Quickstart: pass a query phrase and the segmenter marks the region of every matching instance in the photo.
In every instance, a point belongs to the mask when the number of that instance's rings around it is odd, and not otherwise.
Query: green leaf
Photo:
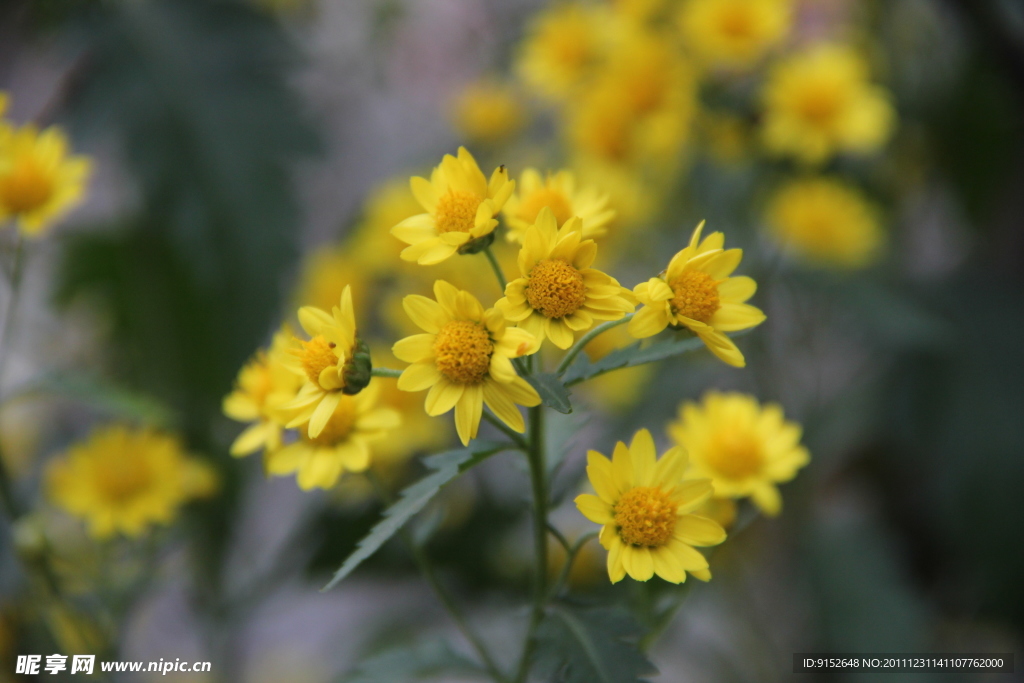
[[[561,413],[567,414],[572,412],[572,406],[569,399],[570,393],[558,376],[553,373],[544,373],[540,374],[526,375],[525,379],[536,389],[542,400],[542,404]]]
[[[341,683],[389,683],[402,682],[436,676],[440,674],[468,674],[476,677],[485,672],[473,661],[456,652],[445,641],[431,641],[404,648],[391,649],[364,660],[353,673],[341,679]]]
[[[537,646],[532,670],[540,680],[564,683],[627,683],[641,680],[641,676],[656,674],[657,670],[636,645],[641,635],[641,628],[626,611],[615,608],[575,609],[555,606],[546,616],[536,632]]]
[[[667,340],[643,346],[641,342],[615,351],[595,362],[590,361],[585,353],[580,353],[562,377],[564,384],[568,387],[613,370],[659,361],[678,355],[704,348],[704,344],[698,337],[679,334]]]
[[[506,443],[484,442],[471,442],[469,447],[444,452],[425,458],[423,462],[432,472],[401,492],[399,500],[384,512],[383,519],[375,525],[368,535],[357,544],[357,548],[345,561],[321,592],[329,590],[351,573],[355,568],[374,553],[396,533],[437,494],[440,488],[462,473],[491,456],[507,448]]]

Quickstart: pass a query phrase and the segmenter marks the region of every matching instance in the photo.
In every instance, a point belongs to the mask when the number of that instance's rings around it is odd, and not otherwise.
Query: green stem
[[[373,367],[370,374],[375,377],[382,377],[397,378],[401,376],[403,372],[403,370],[381,367]]]
[[[23,273],[24,251],[24,242],[20,232],[17,232],[13,265],[10,283],[11,289],[9,300],[0,324],[0,398],[3,398],[3,373],[10,346],[10,334],[13,327],[14,314],[18,304]],[[0,443],[0,502],[12,522],[20,516],[21,510],[14,493],[13,481],[6,467],[6,460]]]
[[[533,524],[535,552],[535,581],[532,611],[517,672],[514,680],[518,683],[522,683],[527,679],[534,646],[535,632],[543,618],[547,597],[547,579],[548,567],[547,536],[548,532],[547,509],[548,502],[546,460],[544,450],[544,415],[542,406],[530,408],[530,426],[528,455],[534,508],[533,515]]]
[[[507,286],[507,282],[501,267],[492,251],[491,246],[488,246],[483,252],[486,256],[495,274],[503,295]]]
[[[399,531],[400,537],[412,556],[418,568],[439,601],[449,614],[459,630],[476,652],[487,671],[497,683],[508,683],[506,678],[483,643],[471,629],[465,617],[452,596],[440,581],[430,560],[423,547],[416,543],[409,532],[404,528]],[[394,498],[380,479],[372,470],[367,470],[366,474],[381,500],[388,506],[393,504]]]
[[[513,443],[520,449],[524,451],[528,451],[528,445],[522,435],[514,431],[498,418],[487,410],[484,410],[481,416],[511,439]]]
[[[582,535],[571,547],[566,545],[567,557],[559,576],[553,585],[550,592],[550,598],[554,598],[559,594],[567,580],[574,562],[579,552],[585,544],[598,535],[596,531]]]
[[[631,313],[620,319],[604,323],[594,328],[578,340],[570,349],[562,360],[556,370],[556,375],[561,376],[567,370],[578,355],[590,341],[606,331],[628,322],[635,314]]]

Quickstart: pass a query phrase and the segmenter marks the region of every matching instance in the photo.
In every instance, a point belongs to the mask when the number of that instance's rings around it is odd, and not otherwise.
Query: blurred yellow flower
[[[333,414],[343,395],[359,393],[369,381],[369,355],[358,339],[350,286],[345,286],[339,306],[335,306],[330,314],[321,309],[309,306],[300,308],[298,312],[299,323],[310,337],[308,341],[292,336],[291,346],[284,357],[289,368],[307,378],[295,399],[280,406],[280,410],[292,413],[286,427],[293,428],[309,422],[308,431],[313,439],[320,434]]]
[[[590,71],[601,59],[606,48],[607,34],[611,25],[611,18],[605,9],[595,5],[579,2],[555,3],[536,15],[527,29],[527,35],[521,45],[516,67],[522,80],[541,95],[553,99],[567,98],[589,75]]]
[[[409,295],[402,301],[407,314],[427,334],[417,334],[398,341],[392,348],[396,358],[412,364],[399,376],[398,389],[414,393],[430,388],[425,401],[426,412],[434,417],[455,408],[456,429],[464,446],[477,435],[484,403],[512,429],[522,433],[526,427],[516,404],[533,407],[541,402],[535,389],[517,374],[511,359],[536,351],[539,345],[536,339],[524,330],[506,327],[504,316],[497,308],[484,309],[476,298],[440,279],[434,286],[436,301],[420,295]]]
[[[765,217],[771,236],[784,247],[811,262],[842,268],[858,268],[870,264],[879,254],[885,238],[875,207],[869,203],[859,190],[838,180],[829,178],[810,178],[790,182],[778,190],[770,200]]]
[[[300,427],[298,439],[267,456],[267,471],[275,476],[296,473],[298,486],[304,490],[333,487],[345,471],[364,472],[371,463],[371,443],[384,438],[389,430],[397,428],[401,421],[398,412],[390,408],[377,407],[378,380],[372,380],[368,387],[354,396],[339,393],[332,412],[316,435],[312,435],[312,421]]]
[[[676,328],[685,327],[698,336],[720,360],[737,367],[744,367],[745,359],[734,343],[723,333],[751,328],[765,321],[765,316],[761,310],[745,303],[756,291],[756,282],[747,276],[729,277],[742,260],[742,249],[723,250],[725,236],[717,231],[700,241],[703,222],[694,231],[689,245],[674,256],[664,274],[637,285],[633,291],[639,301],[644,305],[629,322],[629,331],[634,337],[645,338],[657,334],[670,325]]]
[[[698,61],[712,68],[746,69],[755,65],[772,48],[786,38],[792,23],[792,0],[686,0],[679,10],[679,23],[685,47]]]
[[[405,264],[399,258],[404,246],[389,233],[392,227],[408,218],[422,213],[423,209],[411,191],[408,176],[391,178],[377,185],[369,194],[363,205],[363,217],[354,229],[348,242],[350,259],[356,260],[363,269],[375,275],[390,274]]]
[[[269,453],[280,448],[283,429],[283,420],[277,409],[295,398],[304,380],[287,365],[286,357],[293,335],[290,329],[285,328],[275,334],[270,348],[266,351],[261,351],[239,371],[234,391],[224,398],[222,407],[224,414],[234,420],[251,424],[235,440],[230,449],[231,455],[238,457],[245,456],[262,449]]]
[[[142,535],[150,525],[170,523],[181,506],[190,499],[210,495],[216,488],[216,475],[208,465],[186,454],[177,438],[147,429],[134,429],[123,426],[109,426],[94,431],[85,441],[72,446],[64,456],[52,462],[47,472],[46,487],[48,498],[60,508],[86,521],[91,536],[105,540],[119,532],[132,537]]]
[[[85,156],[68,156],[68,143],[63,131],[53,126],[40,132],[33,124],[15,129],[5,126],[0,129],[0,222],[12,218],[18,221],[21,231],[28,236],[37,236],[50,224],[79,201],[92,164]]]
[[[571,171],[563,170],[543,176],[534,168],[527,168],[521,175],[517,185],[517,191],[511,195],[503,210],[508,225],[507,240],[522,243],[526,230],[536,222],[539,212],[546,207],[552,211],[560,227],[573,217],[581,218],[584,239],[598,238],[606,233],[608,224],[615,216],[615,210],[608,208],[609,199],[607,194],[600,191],[595,186],[587,186],[578,189],[575,176]]]
[[[707,561],[693,546],[714,546],[725,540],[726,534],[718,524],[709,519],[691,513],[712,495],[712,485],[708,479],[686,479],[687,457],[685,449],[672,447],[658,459],[653,438],[648,430],[640,429],[628,447],[622,442],[617,443],[611,460],[596,451],[588,451],[587,476],[597,495],[581,494],[574,500],[580,512],[591,521],[603,525],[598,539],[608,552],[607,566],[610,579],[614,584],[628,575],[635,580],[647,581],[655,574],[672,583],[685,582],[687,572],[704,581],[711,579]]]
[[[459,147],[457,158],[446,154],[441,164],[434,169],[430,180],[417,176],[412,178],[410,183],[413,194],[426,212],[405,219],[391,229],[392,234],[410,246],[401,252],[401,259],[427,265],[440,263],[458,252],[465,253],[472,251],[482,238],[489,239],[498,222],[495,218],[516,186],[503,166],[496,169],[488,182],[474,158],[464,147]]]
[[[869,66],[864,56],[851,47],[829,44],[823,44],[792,55],[778,62],[772,69],[762,94],[764,110],[762,136],[767,149],[774,154],[792,156],[808,164],[823,163],[837,153],[868,153],[878,150],[887,142],[896,123],[896,115],[888,91],[869,82]]]
[[[523,128],[527,122],[527,113],[513,86],[492,81],[485,80],[471,83],[465,87],[455,100],[452,116],[454,126],[468,141],[486,144],[495,144],[511,138]]]
[[[296,298],[299,306],[311,306],[329,311],[339,300],[346,286],[352,286],[354,307],[362,311],[367,302],[363,299],[370,290],[368,272],[365,261],[360,254],[355,251],[351,245],[347,244],[320,247],[314,250],[303,259]],[[388,242],[395,241],[389,237]]]
[[[535,224],[527,230],[518,260],[520,277],[507,284],[504,297],[495,304],[509,321],[526,330],[540,342],[547,338],[560,349],[568,349],[573,343],[574,332],[589,330],[597,320],[618,320],[635,307],[623,294],[628,292],[613,278],[591,266],[597,254],[596,242],[582,239],[582,223],[579,217],[572,218],[559,229],[552,210],[546,207],[540,211]]]
[[[782,408],[776,404],[760,405],[756,398],[744,394],[710,392],[703,397],[702,404],[687,402],[680,406],[678,418],[668,426],[668,433],[675,442],[689,451],[692,476],[711,478],[716,496],[733,498],[750,497],[765,514],[773,516],[780,512],[782,503],[776,484],[789,481],[809,462],[809,452],[800,444],[802,431],[798,424],[784,420]]]

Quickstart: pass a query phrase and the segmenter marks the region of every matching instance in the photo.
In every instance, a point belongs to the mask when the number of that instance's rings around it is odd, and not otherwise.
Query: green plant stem
[[[481,416],[506,435],[520,450],[527,451],[529,446],[523,436],[513,430],[498,418],[485,409]]]
[[[396,378],[400,377],[403,372],[403,370],[381,367],[373,367],[370,374],[375,377],[383,377]]]
[[[549,599],[557,596],[563,587],[567,580],[571,571],[574,562],[579,552],[585,544],[598,535],[598,532],[594,531],[583,535],[572,546],[566,546],[567,554],[566,560],[558,577],[550,589]]]
[[[491,246],[488,246],[483,252],[486,256],[497,278],[502,293],[503,295],[508,284],[501,267],[493,253]]]
[[[561,376],[567,370],[578,355],[590,341],[606,331],[628,322],[635,314],[631,313],[620,319],[604,323],[594,328],[578,340],[569,350],[556,369],[555,374]]]
[[[3,377],[5,364],[10,348],[10,336],[13,326],[14,314],[18,305],[23,273],[24,251],[24,242],[20,232],[17,232],[10,283],[10,296],[0,324],[0,399],[3,399]],[[13,481],[6,467],[6,460],[0,443],[0,503],[12,522],[20,516],[21,509],[14,493]]]
[[[412,556],[415,563],[426,581],[459,630],[476,652],[487,671],[497,683],[507,683],[507,679],[498,667],[487,648],[470,627],[465,617],[452,596],[440,581],[428,556],[423,547],[416,543],[409,532],[404,528],[399,531],[400,537]],[[379,477],[371,470],[367,470],[366,475],[383,502],[390,507],[394,502],[394,498]]]
[[[546,460],[544,450],[544,419],[543,406],[530,408],[530,423],[528,456],[534,509],[535,580],[532,611],[515,680],[516,683],[523,683],[527,678],[534,645],[534,638],[536,630],[542,621],[547,600],[547,584],[548,562],[547,541],[548,529],[547,510],[548,500]]]

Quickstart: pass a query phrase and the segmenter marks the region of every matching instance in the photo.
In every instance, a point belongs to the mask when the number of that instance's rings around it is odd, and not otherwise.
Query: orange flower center
[[[0,201],[11,214],[26,213],[39,208],[49,200],[53,194],[53,179],[32,156],[23,156],[15,160],[8,173],[0,177]]]
[[[458,384],[476,384],[483,380],[488,374],[494,346],[484,325],[468,321],[450,321],[437,334],[433,347],[436,367],[447,379]]]
[[[346,440],[355,426],[357,415],[355,398],[343,394],[333,414],[317,437],[311,439],[307,432],[304,436],[307,441],[319,446],[329,447],[334,446]]]
[[[535,222],[540,210],[547,206],[552,212],[560,227],[574,215],[570,201],[563,192],[545,187],[533,192],[523,197],[518,212],[521,219],[531,223]]]
[[[587,299],[585,283],[582,274],[574,267],[562,259],[548,259],[540,262],[531,269],[525,289],[525,294],[528,302],[533,309],[540,312],[547,318],[562,318],[574,313],[585,304]]]
[[[625,543],[635,546],[652,547],[659,547],[664,545],[670,540],[675,529],[678,505],[672,501],[668,494],[656,487],[635,487],[623,494],[614,507],[614,520],[620,536]]]
[[[708,323],[721,304],[716,281],[708,274],[698,271],[686,271],[679,278],[669,283],[675,295],[670,301],[673,312],[677,315],[704,323]]]
[[[761,445],[754,435],[746,432],[731,429],[718,432],[713,436],[708,446],[706,457],[707,465],[725,479],[742,480],[756,475],[761,471],[764,460]]]
[[[318,335],[308,341],[299,340],[303,348],[292,352],[299,358],[308,378],[313,382],[319,385],[319,377],[323,369],[339,364],[339,356],[334,352],[335,344],[327,342],[322,335]]]
[[[106,463],[96,468],[97,476],[96,483],[98,488],[106,499],[113,502],[123,504],[140,495],[153,485],[152,471],[145,459],[132,452],[129,457],[119,457],[115,467],[110,463]]]
[[[435,220],[438,233],[442,234],[455,231],[469,233],[474,226],[476,214],[482,199],[474,193],[451,189],[447,193],[441,196],[438,201],[435,212]]]
[[[821,127],[827,126],[838,117],[843,105],[843,95],[837,87],[826,83],[818,83],[810,87],[803,93],[797,103],[798,112],[810,124]]]

